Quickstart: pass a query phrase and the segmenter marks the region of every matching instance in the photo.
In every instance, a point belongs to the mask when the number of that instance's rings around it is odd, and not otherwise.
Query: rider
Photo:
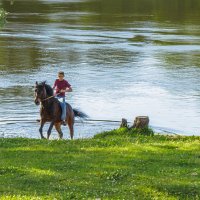
[[[56,94],[56,97],[59,101],[62,109],[62,113],[61,118],[63,126],[64,125],[66,125],[65,118],[66,120],[66,110],[65,93],[68,92],[72,92],[72,88],[70,84],[69,84],[67,80],[64,79],[64,73],[65,72],[62,71],[58,72],[58,79],[56,79],[54,84],[53,89],[56,89],[55,96]]]

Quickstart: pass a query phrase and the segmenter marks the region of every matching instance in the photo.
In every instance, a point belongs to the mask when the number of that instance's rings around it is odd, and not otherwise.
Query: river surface
[[[148,115],[152,126],[161,130],[188,135],[200,135],[200,6],[200,0],[89,0],[36,0],[32,1],[20,0],[13,1],[5,0],[0,0],[0,7],[9,12],[6,25],[1,25],[0,34],[0,137],[24,137],[39,138],[38,132],[39,124],[34,121],[39,118],[39,108],[33,102],[33,88],[35,81],[45,81],[52,86],[59,70],[63,70],[66,74],[66,78],[71,84],[74,91],[66,96],[68,101],[74,108],[79,108],[86,113],[93,119],[121,120],[124,116],[131,122],[137,115]],[[120,123],[97,123],[75,123],[75,138],[90,137],[98,132],[118,127]],[[69,132],[67,128],[63,127],[65,138],[69,138]],[[52,138],[58,137],[54,129]]]

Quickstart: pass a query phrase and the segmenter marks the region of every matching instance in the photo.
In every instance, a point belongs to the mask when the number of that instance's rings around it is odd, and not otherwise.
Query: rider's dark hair
[[[63,71],[59,71],[58,74],[59,75],[63,75],[64,77],[64,72]]]

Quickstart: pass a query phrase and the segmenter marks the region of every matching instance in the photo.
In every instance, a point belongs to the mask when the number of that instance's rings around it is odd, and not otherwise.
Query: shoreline
[[[154,130],[151,125],[150,128],[151,129],[152,129],[154,133],[154,135],[168,136],[172,136],[189,137],[200,137],[200,135],[193,135],[176,133],[163,130],[163,132],[154,131]],[[118,128],[114,129],[106,130],[105,131],[99,132],[96,133],[91,135],[92,136],[87,135],[89,136],[80,137],[76,137],[76,134],[75,137],[73,140],[77,140],[92,139],[97,135],[101,134],[103,132],[108,132],[118,130]],[[38,137],[19,136],[18,135],[16,136],[12,136],[8,137],[0,136],[0,139],[13,139],[11,138],[15,139],[17,138],[18,139],[22,138],[23,139],[32,139],[41,140],[41,139],[39,135],[38,133]],[[49,140],[58,140],[58,136],[57,133],[54,133],[50,138]],[[64,140],[70,140],[69,135],[68,133],[64,135],[63,141]],[[66,135],[68,136],[66,137],[65,137]],[[154,128],[157,129],[159,128]],[[45,133],[44,134],[45,136]]]

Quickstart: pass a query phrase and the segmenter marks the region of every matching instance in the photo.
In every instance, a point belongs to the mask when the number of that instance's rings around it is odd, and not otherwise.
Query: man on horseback
[[[72,88],[70,84],[69,84],[67,80],[64,79],[64,73],[65,72],[62,71],[58,72],[58,79],[56,79],[54,84],[53,89],[57,90],[56,91],[55,93],[56,97],[59,101],[62,109],[62,113],[61,118],[63,126],[64,125],[66,125],[65,118],[66,120],[66,110],[65,93],[68,92],[72,92]]]

